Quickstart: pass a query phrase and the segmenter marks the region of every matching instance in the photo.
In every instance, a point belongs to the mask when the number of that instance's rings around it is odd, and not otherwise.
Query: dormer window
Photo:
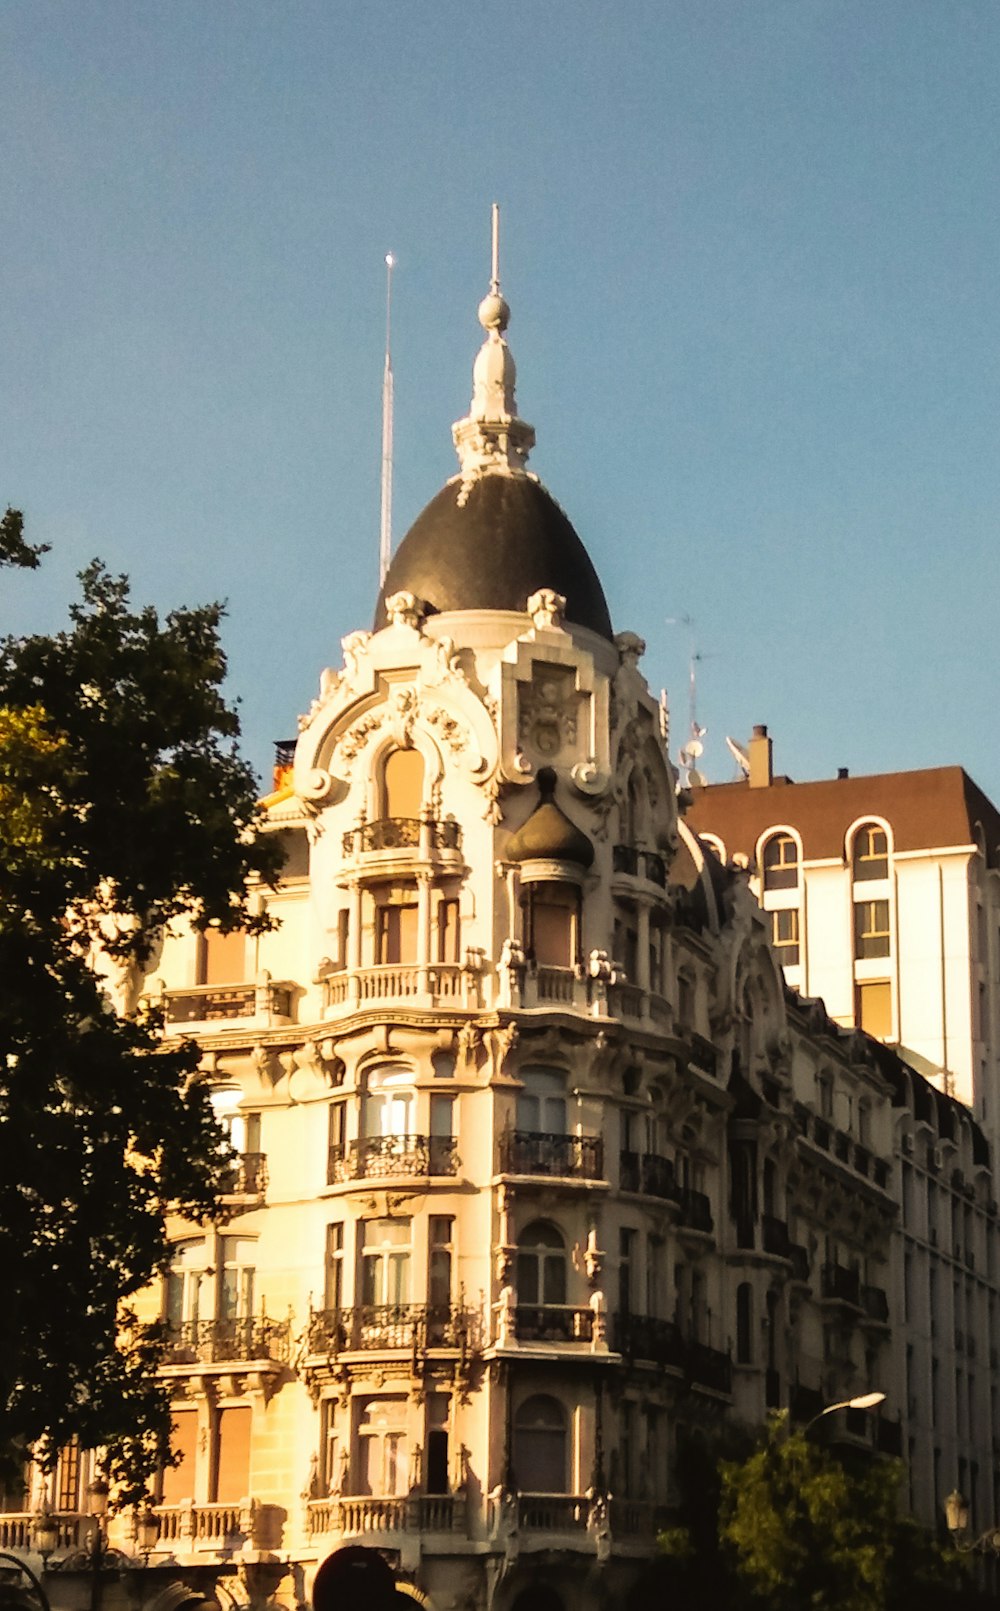
[[[799,879],[799,850],[795,839],[787,834],[775,834],[766,842],[763,853],[763,884],[765,890],[789,889],[797,887]]]
[[[886,831],[876,823],[865,823],[860,826],[855,834],[853,844],[853,877],[855,882],[888,878],[888,843]]]

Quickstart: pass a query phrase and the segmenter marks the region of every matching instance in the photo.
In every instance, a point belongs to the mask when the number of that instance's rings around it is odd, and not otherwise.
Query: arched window
[[[736,1298],[736,1361],[741,1364],[751,1364],[753,1359],[752,1342],[752,1323],[753,1297],[752,1288],[749,1283],[742,1283],[737,1287]]]
[[[424,779],[424,761],[417,748],[391,750],[384,761],[380,783],[379,814],[382,818],[418,819],[421,811]]]
[[[519,1305],[543,1307],[566,1305],[566,1255],[563,1239],[556,1227],[547,1222],[535,1221],[523,1231],[518,1241],[517,1272],[517,1293]]]
[[[766,843],[763,850],[763,886],[765,890],[789,889],[797,887],[799,880],[799,854],[797,842],[788,834],[780,833],[772,836]]]
[[[518,1489],[527,1493],[567,1493],[567,1438],[566,1415],[563,1407],[554,1397],[538,1394],[524,1401],[515,1414],[513,1460]]]
[[[888,842],[885,829],[875,823],[864,823],[855,832],[852,850],[852,868],[854,882],[888,878]]]

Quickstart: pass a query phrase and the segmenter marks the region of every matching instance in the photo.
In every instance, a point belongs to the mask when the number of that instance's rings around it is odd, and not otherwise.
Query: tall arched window
[[[424,761],[417,748],[391,750],[384,761],[380,783],[379,814],[382,818],[407,819],[419,819],[422,804],[424,777]]]
[[[535,1221],[523,1231],[518,1241],[517,1272],[518,1305],[545,1307],[566,1305],[566,1255],[563,1239],[556,1227],[547,1222]]]
[[[864,823],[855,832],[852,850],[852,867],[854,882],[888,878],[888,842],[885,829],[875,823]]]
[[[752,1342],[752,1329],[753,1293],[750,1283],[742,1283],[737,1287],[736,1298],[736,1361],[741,1364],[751,1364],[753,1359]]]
[[[799,879],[799,854],[797,842],[789,834],[779,833],[768,839],[763,850],[763,886],[765,890],[789,889],[797,887]]]
[[[537,1394],[524,1401],[516,1412],[514,1424],[513,1457],[515,1475],[520,1491],[530,1493],[564,1493],[568,1491],[567,1476],[567,1431],[565,1410],[558,1400],[548,1395]]]

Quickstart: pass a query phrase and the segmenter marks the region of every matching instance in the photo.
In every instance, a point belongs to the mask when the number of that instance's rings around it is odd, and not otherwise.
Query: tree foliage
[[[912,1520],[899,1514],[900,1468],[896,1463],[864,1458],[849,1466],[809,1440],[802,1430],[789,1428],[786,1413],[773,1416],[763,1443],[744,1461],[722,1465],[718,1538],[753,1601],[776,1611],[914,1611],[947,1602],[956,1588],[955,1562]]]
[[[166,1215],[172,1207],[201,1220],[216,1214],[225,1160],[193,1043],[163,1048],[160,1022],[137,997],[137,983],[171,921],[258,929],[267,924],[248,908],[248,884],[276,873],[275,842],[261,835],[254,776],[235,750],[239,722],[220,692],[225,673],[218,605],[176,610],[162,621],[154,609],[133,607],[127,582],[94,563],[82,576],[82,594],[63,633],[0,640],[0,1292],[0,1449],[34,1444],[50,1454],[75,1433],[85,1447],[107,1446],[110,1469],[134,1500],[160,1456],[169,1427],[169,1404],[154,1374],[161,1346],[158,1328],[139,1325],[130,1301],[166,1263]],[[24,542],[20,516],[7,512],[0,563],[34,566],[39,553]],[[113,992],[129,1011],[111,1010]]]
[[[48,551],[48,545],[30,545],[25,539],[23,533],[23,514],[9,507],[0,520],[0,566],[12,566],[22,568],[37,568],[41,555]]]

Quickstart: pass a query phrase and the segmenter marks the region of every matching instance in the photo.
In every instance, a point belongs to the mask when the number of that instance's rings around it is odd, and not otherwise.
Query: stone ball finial
[[[486,330],[493,330],[506,331],[510,318],[510,308],[504,297],[497,292],[490,292],[481,302],[478,309],[478,320]]]

